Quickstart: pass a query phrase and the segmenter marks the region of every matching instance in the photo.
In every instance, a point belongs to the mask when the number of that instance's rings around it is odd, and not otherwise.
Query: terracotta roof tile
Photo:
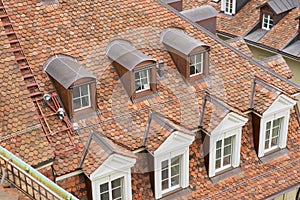
[[[241,37],[238,37],[228,40],[225,41],[231,46],[240,51],[246,55],[250,57],[253,57],[253,55],[251,51],[247,45],[247,44],[243,38]]]
[[[281,55],[274,55],[276,56],[269,57],[260,61],[259,62],[265,66],[268,67],[273,70],[279,74],[280,74],[288,79],[291,79],[293,75],[292,72],[284,59]]]

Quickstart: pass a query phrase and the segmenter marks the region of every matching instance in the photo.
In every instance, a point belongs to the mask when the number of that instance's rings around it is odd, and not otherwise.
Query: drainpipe
[[[56,184],[43,175],[35,169],[30,166],[10,152],[4,148],[0,146],[0,154],[8,160],[11,159],[11,162],[18,166],[21,169],[25,171],[39,182],[43,184],[61,197],[67,200],[80,200],[74,196]]]

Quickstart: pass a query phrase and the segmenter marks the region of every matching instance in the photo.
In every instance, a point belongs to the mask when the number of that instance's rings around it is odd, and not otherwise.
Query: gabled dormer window
[[[121,40],[117,40],[112,42],[109,46],[107,50],[107,56],[112,60],[112,64],[115,68],[123,84],[125,89],[131,100],[135,101],[135,100],[148,97],[156,93],[156,61],[148,56],[142,53],[138,50],[130,43],[127,41]]]
[[[273,17],[271,15],[267,14],[263,14],[262,29],[269,30],[273,27]]]
[[[53,83],[63,105],[65,110],[70,118],[78,117],[83,114],[90,111],[94,112],[96,109],[96,79],[94,75],[87,70],[84,66],[80,64],[73,58],[66,56],[61,55],[57,55],[49,59],[44,66],[45,71],[46,71]]]
[[[233,0],[225,0],[225,9],[224,13],[231,15],[233,14]]]
[[[290,115],[290,110],[296,103],[296,101],[290,98],[285,95],[280,95],[273,103],[263,114],[260,118],[260,123],[255,123],[257,117],[254,115],[254,125],[259,127],[259,132],[257,137],[254,131],[254,137],[257,142],[258,157],[262,157],[274,151],[282,149],[286,147],[288,131],[288,127]]]
[[[208,74],[209,68],[209,47],[203,43],[191,37],[183,31],[179,29],[170,28],[165,30],[162,34],[161,39],[169,53],[178,70],[181,74],[188,82],[192,82],[200,79],[204,76]]]

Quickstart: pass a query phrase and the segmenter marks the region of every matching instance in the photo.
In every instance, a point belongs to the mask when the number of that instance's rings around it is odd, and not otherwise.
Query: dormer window
[[[49,59],[45,64],[44,68],[47,73],[52,81],[54,85],[66,112],[70,118],[74,118],[79,117],[84,114],[91,111],[95,113],[96,107],[96,79],[94,75],[87,70],[84,66],[80,64],[73,58],[66,56],[61,55],[57,55]]]
[[[107,56],[112,60],[112,64],[115,68],[123,84],[125,89],[131,100],[135,101],[135,100],[148,97],[156,93],[156,61],[153,59],[137,50],[132,44],[127,41],[121,40],[117,40],[112,42],[109,46],[107,50]]]
[[[233,13],[233,0],[225,0],[225,11],[223,11],[227,14],[232,15]]]
[[[179,29],[170,28],[165,30],[162,34],[161,39],[166,48],[171,56],[172,59],[178,70],[185,79],[186,81],[191,82],[201,79],[204,76],[208,74],[209,68],[208,70],[209,62],[209,47],[203,43],[191,37],[183,31]]]
[[[197,54],[191,55],[190,58],[190,77],[198,75],[203,73],[203,53],[199,53]]]
[[[77,86],[73,88],[73,101],[74,111],[83,110],[81,109],[89,108],[91,106],[91,102],[90,97],[91,99],[90,92],[90,88],[89,84],[84,84],[86,85]]]
[[[265,152],[271,151],[272,150],[278,148],[279,140],[279,136],[280,138],[283,123],[284,119],[284,117],[280,117],[280,118],[268,121],[266,124],[265,141]]]
[[[136,72],[135,73],[135,91],[137,92],[141,92],[145,91],[150,90],[150,70],[144,70]]]
[[[262,28],[266,30],[270,30],[273,26],[273,17],[271,15],[267,14],[263,14],[263,17]]]

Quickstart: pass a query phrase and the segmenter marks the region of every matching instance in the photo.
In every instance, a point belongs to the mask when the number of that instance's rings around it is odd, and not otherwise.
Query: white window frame
[[[74,106],[74,100],[80,99],[81,107],[76,109],[74,107],[74,111],[78,111],[83,109],[91,107],[91,103],[90,88],[90,84],[81,84],[83,85],[75,86],[73,88],[72,92],[72,96],[73,108]],[[81,87],[84,87],[82,86],[87,86],[88,88],[87,87],[88,92],[87,95],[81,95]],[[88,97],[88,104],[87,106],[83,106],[82,108],[82,98],[85,98],[83,97]],[[74,98],[73,95],[74,90],[75,88],[79,88],[79,97]]]
[[[144,70],[136,71],[134,74],[134,78],[135,92],[137,92],[137,93],[145,91],[150,90],[150,75],[151,71],[150,70],[152,69],[146,69]],[[142,78],[141,79],[141,75],[139,75],[139,79],[138,80],[142,86],[142,79],[147,79],[148,85],[148,86],[143,89],[137,90],[136,86],[136,82],[137,80],[135,76],[137,73],[141,73],[143,72],[146,71],[146,77]]]
[[[102,181],[102,183],[99,183],[99,191],[101,186],[102,185],[107,183],[108,184],[108,188],[109,200],[115,200],[112,196],[112,192],[114,188],[112,188],[112,182],[115,180],[120,179],[121,187],[120,185],[121,189],[121,199],[125,199],[123,198],[124,196],[124,178],[123,176],[117,177],[113,176],[109,176],[105,178]],[[101,194],[101,190],[99,193],[99,196],[100,200],[102,200],[104,199],[101,199],[101,195],[102,193],[103,195],[103,191]]]
[[[240,164],[241,139],[242,135],[242,127],[247,123],[248,119],[236,114],[232,112],[226,115],[226,116],[215,129],[211,132],[210,136],[209,145],[209,169],[208,171],[209,177],[213,177],[218,173],[222,171],[231,167],[235,168],[239,166]],[[233,137],[232,144],[232,148],[231,165],[224,167],[220,169],[216,169],[215,162],[216,164],[216,149],[217,141],[222,140],[229,137]]]
[[[219,159],[221,163],[220,165],[221,167],[217,169],[215,169],[216,173],[217,173],[231,167],[232,165],[232,160],[234,148],[235,137],[233,136],[228,136],[230,137],[224,138],[222,139],[217,141],[216,143],[216,145],[218,141],[221,141],[221,148],[219,148],[221,151],[221,157]],[[231,148],[231,152],[226,156],[230,155],[230,163],[226,165],[225,166],[223,162],[224,160],[224,151],[225,147],[228,147],[229,145],[224,146],[225,139],[228,139],[226,138],[231,138],[231,142],[230,144]],[[215,160],[215,164],[217,161],[217,157]],[[217,151],[217,146],[216,149]]]
[[[228,15],[232,15],[236,14],[236,0],[222,0],[221,3],[221,11],[225,12],[224,13]],[[232,12],[228,12],[227,9],[228,2],[229,3],[231,3],[232,7]]]
[[[269,122],[270,124],[270,129],[267,129],[267,126],[265,130],[266,130],[265,137],[265,144],[267,139],[266,136],[267,130],[269,130],[270,131],[268,141],[268,148],[264,147],[265,149],[265,153],[266,153],[275,149],[278,148],[280,138],[280,134],[281,135],[283,134],[281,133],[283,125],[284,117],[279,117],[279,118],[271,120],[267,122],[266,123],[266,127]],[[278,140],[276,145],[272,146],[272,139],[276,138],[274,136],[274,131],[273,133],[274,127],[274,121],[277,121],[275,120],[280,120],[279,123],[279,127],[278,125],[279,131],[279,132],[277,136],[276,135],[277,140]]]
[[[260,124],[259,142],[258,153],[258,157],[262,157],[267,153],[277,148],[282,149],[286,147],[288,131],[288,127],[290,115],[290,110],[296,103],[296,101],[290,98],[285,95],[280,95],[266,111],[265,111],[261,117]],[[281,123],[281,130],[279,135],[279,139],[278,146],[270,149],[265,149],[266,131],[266,126],[269,121],[273,121],[279,118],[283,118],[283,119]]]
[[[162,197],[165,194],[179,188],[185,188],[189,186],[189,145],[193,142],[195,138],[194,136],[175,131],[168,138],[154,153],[154,166],[155,188],[155,198],[158,199]],[[163,190],[162,189],[162,162],[168,159],[175,158],[173,157],[180,156],[180,172],[179,185]]]
[[[201,52],[199,53],[193,54],[189,56],[190,61],[189,64],[190,69],[189,71],[190,77],[196,76],[203,73],[204,60],[204,56],[205,52]],[[191,74],[191,68],[193,67],[195,68],[195,72],[196,72],[197,66],[198,65],[200,65],[200,72],[197,73]],[[197,63],[196,58],[199,54],[200,56],[200,62],[198,62]],[[193,65],[191,61],[193,60]]]
[[[266,30],[270,30],[273,26],[274,25],[273,18],[271,15],[267,14],[263,14],[262,25],[262,29]],[[265,24],[265,20],[266,18],[267,22]],[[272,20],[272,24],[271,22]]]
[[[131,176],[131,168],[135,164],[136,160],[135,158],[131,158],[116,154],[113,154],[95,171],[90,175],[90,177],[92,184],[92,195],[94,200],[100,200],[100,185],[119,178],[122,178],[123,187],[122,200],[131,200],[132,198]]]

